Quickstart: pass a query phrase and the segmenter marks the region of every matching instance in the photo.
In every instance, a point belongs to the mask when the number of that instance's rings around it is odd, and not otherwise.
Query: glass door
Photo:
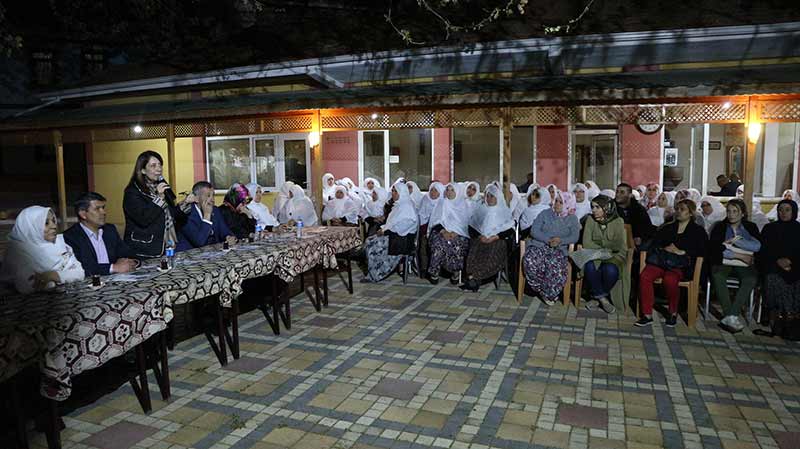
[[[575,131],[572,138],[573,146],[572,182],[584,182],[588,180],[593,180],[602,188],[613,188],[618,184],[619,174],[617,159],[618,152],[617,147],[617,135],[593,131]]]
[[[272,188],[277,187],[276,178],[276,142],[274,137],[258,138],[254,139],[255,157],[255,164],[253,164],[254,176],[260,186]]]
[[[362,160],[360,165],[359,184],[366,178],[373,178],[379,180],[384,187],[388,185],[389,163],[388,153],[389,143],[388,131],[364,131],[359,134],[360,143]]]

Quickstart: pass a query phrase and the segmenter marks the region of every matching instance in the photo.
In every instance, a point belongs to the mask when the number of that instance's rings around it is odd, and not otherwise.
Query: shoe
[[[437,285],[439,282],[439,276],[428,275],[427,280],[428,278],[429,283],[433,285]]]
[[[457,272],[458,273],[454,273],[450,279],[450,283],[453,285],[458,285],[459,281],[459,273]]]
[[[364,283],[364,284],[368,283],[372,283],[372,281],[367,277],[362,277],[359,281],[360,283]]]
[[[477,292],[479,289],[480,285],[481,284],[473,279],[470,279],[460,286],[459,288],[466,291]]]
[[[653,321],[654,320],[650,317],[644,316],[633,324],[637,327],[644,327],[652,325]]]
[[[543,302],[548,306],[553,306],[556,302],[555,300],[551,299],[542,299]]]
[[[677,324],[677,315],[671,315],[665,319],[665,325],[668,327],[674,328]]]
[[[745,328],[745,324],[740,317],[734,315],[732,323],[732,326],[736,332],[740,332]]]
[[[586,300],[585,308],[587,311],[592,312],[596,311],[598,307],[598,304],[595,303],[595,301],[591,300],[587,301]]]
[[[600,306],[602,310],[608,314],[613,314],[616,310],[615,306],[606,298],[604,297],[599,299]]]

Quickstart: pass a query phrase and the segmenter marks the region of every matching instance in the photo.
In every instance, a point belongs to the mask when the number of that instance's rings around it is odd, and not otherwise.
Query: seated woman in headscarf
[[[384,279],[394,271],[403,256],[410,254],[413,250],[419,223],[417,213],[405,182],[399,181],[392,186],[392,197],[394,201],[391,212],[388,216],[385,223],[374,236],[368,238],[365,242],[368,268],[367,276],[360,282],[378,282]]]
[[[289,200],[284,207],[284,211],[283,216],[286,221],[278,219],[283,225],[294,226],[298,221],[302,221],[305,227],[314,226],[319,224],[317,215],[311,200],[305,196],[304,190],[298,185],[292,185],[289,194]]]
[[[278,220],[272,215],[268,207],[262,203],[263,194],[261,186],[255,183],[251,183],[246,186],[251,199],[251,201],[246,205],[256,220],[256,226],[260,225],[263,230],[272,231],[274,227],[278,226],[279,224]]]
[[[800,195],[793,190],[790,189],[783,192],[782,199],[787,200],[793,201],[799,205],[800,205]],[[778,203],[765,215],[771,222],[778,220]]]
[[[578,242],[581,226],[576,214],[576,203],[574,198],[570,193],[557,191],[555,200],[552,207],[544,211],[534,220],[530,238],[526,241],[527,245],[523,261],[524,271],[526,281],[533,291],[537,292],[541,300],[548,305],[553,305],[567,282],[568,256],[569,245]]]
[[[573,186],[572,193],[576,202],[576,208],[575,215],[581,222],[583,218],[591,213],[591,201],[588,197],[588,189],[584,183],[577,183]]]
[[[658,196],[656,206],[654,207],[650,207],[647,211],[648,215],[653,226],[658,227],[672,220],[674,212],[673,208],[675,196],[675,192],[661,192]]]
[[[489,185],[485,192],[484,204],[479,207],[471,217],[470,228],[470,248],[467,259],[466,268],[467,279],[461,287],[462,289],[477,292],[481,284],[499,274],[505,266],[510,247],[510,241],[514,235],[514,225],[511,212],[507,206],[502,191],[495,185]]]
[[[641,202],[645,197],[646,193],[646,189],[647,189],[645,185],[637,185],[634,190],[638,193],[638,200]]]
[[[468,206],[470,210],[470,214],[474,213],[477,207],[477,206],[481,204],[481,200],[480,184],[475,181],[469,181],[465,183],[465,192]]]
[[[678,204],[681,200],[687,199],[691,200],[695,205],[700,204],[701,196],[700,192],[695,189],[681,189],[676,192],[674,200],[674,204]],[[700,210],[696,210],[694,214],[694,218],[695,223],[704,228],[705,223]]]
[[[365,201],[360,215],[367,224],[367,237],[376,233],[378,229],[385,221],[385,207],[388,197],[388,191],[376,185],[368,194],[368,197]]]
[[[322,199],[323,203],[326,201],[332,200],[335,195],[335,178],[333,174],[329,173],[325,173],[322,178]]]
[[[52,288],[58,285],[82,280],[85,274],[81,264],[76,258],[70,246],[66,244],[62,234],[57,234],[57,223],[55,215],[49,207],[31,206],[21,211],[17,217],[13,228],[8,237],[8,245],[0,272],[0,280],[14,285],[18,292],[25,294]]]
[[[798,223],[798,204],[794,201],[784,199],[778,203],[777,221],[766,225],[763,230],[762,237],[763,244],[759,256],[761,272],[765,274],[765,295],[772,332],[768,333],[757,329],[754,333],[770,336],[776,335],[789,340],[800,340],[800,223]]]
[[[347,189],[340,185],[335,187],[334,192],[334,198],[326,202],[322,212],[322,220],[333,226],[354,226],[358,225],[358,215],[360,206],[355,203],[352,198],[347,195]]]
[[[676,203],[674,220],[658,229],[653,239],[646,265],[640,276],[639,288],[642,317],[633,324],[638,327],[650,326],[653,322],[654,282],[661,278],[668,302],[669,314],[664,322],[667,327],[674,327],[677,323],[678,304],[680,296],[679,283],[693,274],[696,258],[704,255],[707,244],[707,235],[703,227],[694,222],[696,204],[691,200],[685,199]]]
[[[600,191],[600,194],[608,197],[614,199],[616,196],[616,191],[612,189],[604,189]]]
[[[558,187],[554,184],[549,184],[546,188],[550,196],[550,204],[547,206],[551,206],[555,199],[556,191],[558,191]]]
[[[246,188],[238,183],[234,183],[224,197],[223,205],[220,209],[224,220],[230,230],[237,239],[247,239],[255,230],[256,220],[253,213],[247,206],[248,192]]]
[[[418,213],[420,228],[418,249],[420,269],[420,273],[425,273],[428,267],[429,257],[428,225],[432,213],[435,207],[442,199],[445,187],[439,182],[433,181],[430,185],[427,193],[421,199],[418,209]]]
[[[588,200],[591,201],[600,194],[600,190],[599,186],[593,181],[589,180],[584,182],[587,188],[587,192]]]
[[[586,307],[591,310],[594,306],[592,300],[597,301],[601,309],[611,315],[616,309],[614,304],[623,304],[630,296],[630,273],[626,270],[627,254],[627,238],[623,219],[617,214],[615,198],[604,195],[599,195],[592,200],[592,210],[591,219],[586,220],[583,231],[582,243],[583,249],[608,250],[610,257],[587,261],[583,268],[582,273],[591,294],[591,298]]]
[[[436,205],[430,219],[429,225],[429,244],[431,257],[427,272],[429,281],[433,284],[438,283],[441,270],[445,270],[451,274],[451,283],[455,285],[458,283],[459,273],[463,268],[469,247],[469,226],[470,218],[465,196],[464,186],[456,183],[449,183],[444,191],[443,198]]]
[[[509,183],[509,193],[510,197],[509,202],[509,207],[512,212],[512,217],[515,222],[517,222],[525,209],[527,205],[525,203],[521,195],[517,186],[513,183]]]
[[[659,207],[658,205],[659,197],[661,193],[661,189],[659,184],[652,182],[647,184],[643,197],[641,200],[641,204],[648,210],[655,207]]]
[[[359,205],[361,201],[360,190],[355,184],[349,177],[344,177],[336,183],[343,186],[347,189],[347,194]]]
[[[422,200],[424,196],[419,187],[414,181],[407,181],[406,184],[408,189],[411,196],[412,201],[414,205],[417,210],[420,208]]]
[[[526,239],[530,234],[530,230],[533,223],[540,213],[550,208],[551,199],[547,189],[543,187],[539,187],[532,185],[528,190],[526,197],[528,206],[524,210],[519,220],[520,235],[520,239]]]
[[[295,185],[292,181],[286,181],[281,187],[276,198],[275,199],[273,205],[273,213],[279,223],[286,223],[288,219],[285,212],[285,207],[289,200],[291,188]]]
[[[712,196],[705,196],[701,198],[701,212],[704,222],[704,227],[709,235],[711,234],[711,230],[716,223],[726,219],[726,209],[716,197]]]

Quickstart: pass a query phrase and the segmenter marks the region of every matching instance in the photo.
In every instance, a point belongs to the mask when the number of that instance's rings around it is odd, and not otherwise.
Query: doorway
[[[601,129],[603,130],[572,130],[572,164],[571,182],[584,182],[588,180],[593,180],[602,188],[615,188],[619,182],[618,143],[618,135],[617,130]]]

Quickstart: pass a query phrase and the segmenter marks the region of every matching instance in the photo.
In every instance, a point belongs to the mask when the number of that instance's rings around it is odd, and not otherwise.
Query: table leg
[[[171,397],[171,391],[169,375],[168,356],[167,348],[169,336],[165,330],[164,332],[159,333],[156,342],[157,350],[155,355],[156,359],[153,368],[154,374],[161,393],[162,399],[167,400]]]
[[[303,291],[308,297],[314,308],[317,312],[321,312],[321,300],[318,288],[319,282],[319,275],[318,271],[319,269],[319,265],[315,265],[313,269],[314,284],[313,286],[314,290],[314,294],[309,294],[308,290],[304,289]]]
[[[21,388],[19,380],[19,376],[14,376],[9,382],[9,391],[13,412],[15,415],[16,441],[19,448],[28,449],[29,445],[28,444],[26,424],[26,414],[21,402],[20,395]]]
[[[348,252],[345,258],[347,267],[348,277],[348,291],[351,296],[353,293],[353,287],[352,266],[351,259]],[[325,305],[328,306],[327,297],[327,290],[326,288],[325,301]]]
[[[51,399],[47,399],[47,421],[46,436],[48,449],[61,449],[62,446],[60,433],[61,427],[57,401]]]
[[[144,343],[137,345],[134,349],[136,353],[138,382],[135,375],[129,380],[144,413],[149,413],[152,409],[150,395],[147,378],[146,368],[146,359],[143,345]]]
[[[231,325],[232,329],[233,337],[231,344],[231,352],[234,358],[235,359],[239,359],[240,355],[239,336],[238,320],[239,310],[239,304],[238,299],[235,298],[232,303],[231,314]]]

